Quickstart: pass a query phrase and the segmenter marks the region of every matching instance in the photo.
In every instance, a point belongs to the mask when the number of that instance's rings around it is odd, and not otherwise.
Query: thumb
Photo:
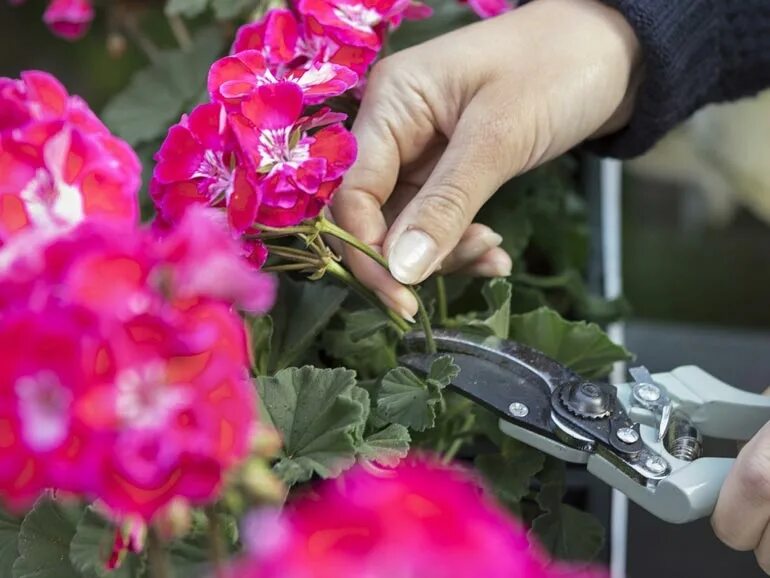
[[[447,148],[423,187],[404,209],[389,230],[384,245],[384,252],[388,259],[391,273],[395,279],[404,284],[415,284],[424,280],[440,266],[442,261],[455,247],[481,207],[491,196],[515,171],[511,157],[512,144],[505,120],[486,99],[474,99],[466,109],[451,134]]]

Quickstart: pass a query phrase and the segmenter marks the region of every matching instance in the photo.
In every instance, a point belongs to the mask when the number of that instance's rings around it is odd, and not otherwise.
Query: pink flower
[[[270,70],[278,71],[280,77],[289,68],[302,69],[327,63],[346,67],[362,77],[377,55],[375,50],[357,47],[340,45],[324,34],[324,29],[315,21],[298,21],[290,10],[274,9],[268,12],[263,20],[242,26],[238,31],[232,49],[232,54],[236,54],[249,50],[256,50],[261,52]]]
[[[26,236],[16,237],[2,253],[10,263],[0,268],[0,346],[11,356],[0,359],[0,497],[15,506],[28,505],[45,486],[103,501],[117,517],[137,516],[147,521],[177,497],[194,504],[210,501],[218,492],[226,471],[246,456],[256,420],[254,390],[248,379],[246,337],[242,320],[233,311],[231,303],[262,314],[272,304],[276,287],[272,278],[249,267],[219,212],[195,207],[186,212],[178,227],[164,236],[123,223],[92,219],[19,252],[14,245]]]
[[[516,2],[515,0],[459,0],[462,2],[467,2],[476,14],[483,19],[494,17],[511,10],[515,6]]]
[[[482,494],[480,488],[466,472],[429,462],[411,460],[376,476],[360,467],[350,471],[340,480],[322,484],[316,495],[297,501],[283,517],[261,515],[247,525],[246,541],[252,554],[232,574],[245,577],[335,578],[409,576],[430,576],[434,578],[510,577],[553,578],[557,576],[577,578],[600,577],[603,573],[553,568],[540,548],[530,542],[525,528]]]
[[[77,40],[87,32],[94,17],[94,11],[90,0],[52,0],[43,15],[43,20],[56,35],[68,40]]]
[[[366,48],[377,52],[381,48],[383,36],[390,26],[397,26],[406,15],[424,16],[426,11],[415,10],[409,0],[299,0],[298,11],[310,21],[315,20],[327,35],[342,45]]]
[[[248,161],[253,170],[261,175],[260,184],[262,197],[257,216],[257,222],[275,226],[291,225],[316,215],[330,200],[344,173],[355,160],[356,146],[354,137],[339,124],[324,127],[310,135],[306,131],[306,126],[313,123],[318,117],[302,117],[303,97],[301,89],[295,83],[282,82],[259,87],[254,94],[242,103],[240,111],[231,116],[232,126]]]
[[[251,225],[258,210],[261,193],[254,180],[244,168],[244,163],[228,123],[226,111],[221,104],[210,103],[196,107],[189,116],[185,115],[179,124],[172,126],[162,146],[155,156],[156,164],[150,188],[150,192],[162,217],[171,222],[177,222],[190,204],[202,204],[214,207],[226,207],[231,225],[239,232]]]
[[[252,93],[259,86],[287,80],[296,84],[303,90],[305,104],[318,104],[329,98],[340,95],[357,84],[359,76],[349,68],[328,62],[311,61],[302,67],[290,68],[279,66],[268,69],[265,59],[259,50],[248,50],[218,60],[211,67],[208,79],[209,92],[213,100],[229,104],[235,104]]]
[[[63,86],[50,74],[34,71],[23,72],[21,80],[0,79],[0,173],[4,174],[0,187],[0,244],[20,231],[31,227],[39,230],[73,226],[88,216],[108,217],[119,221],[134,222],[138,214],[137,193],[140,183],[141,166],[135,154],[126,143],[112,136],[81,99],[69,96]]]

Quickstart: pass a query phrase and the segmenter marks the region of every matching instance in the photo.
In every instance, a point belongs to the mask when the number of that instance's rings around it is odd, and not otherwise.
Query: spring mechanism
[[[701,456],[702,452],[702,437],[698,430],[683,414],[676,412],[671,417],[666,433],[666,438],[664,444],[668,452],[675,458],[685,461],[693,461]]]

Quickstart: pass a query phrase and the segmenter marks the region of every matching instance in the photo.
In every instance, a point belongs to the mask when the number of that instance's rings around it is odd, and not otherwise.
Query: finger
[[[759,565],[766,574],[770,575],[770,527],[766,527],[759,544],[755,550],[755,556]]]
[[[499,247],[497,247],[490,250],[477,260],[465,267],[455,272],[459,274],[468,276],[493,278],[496,277],[506,277],[510,276],[513,266],[511,258],[507,252]]]
[[[741,451],[721,490],[715,511],[712,517],[712,525],[716,535],[727,545],[734,549],[743,551],[755,549],[759,544],[770,517],[770,424],[763,427]]]
[[[416,284],[428,277],[455,247],[474,216],[485,202],[509,176],[499,161],[499,150],[506,145],[505,133],[494,116],[490,117],[488,102],[479,99],[470,104],[456,126],[445,151],[426,183],[395,221],[387,235],[384,248],[389,261],[391,274],[403,284]]]
[[[414,158],[433,136],[432,125],[418,122],[411,118],[398,120],[404,113],[406,95],[394,94],[393,67],[383,67],[386,58],[373,73],[353,127],[358,145],[357,160],[345,176],[344,180],[333,201],[332,212],[337,224],[365,243],[380,251],[387,232],[387,227],[381,207],[390,197],[397,180],[401,164]],[[343,252],[344,259],[358,280],[375,291],[386,304],[407,319],[417,312],[417,302],[409,291],[389,275],[387,271],[353,248],[346,246]]]
[[[457,245],[441,264],[440,269],[442,275],[456,271],[472,264],[480,258],[491,249],[500,245],[502,241],[502,237],[490,228],[485,225],[478,223],[473,223],[466,230]]]

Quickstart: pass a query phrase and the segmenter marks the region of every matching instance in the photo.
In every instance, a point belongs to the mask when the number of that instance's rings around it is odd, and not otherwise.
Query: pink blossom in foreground
[[[27,506],[44,487],[52,487],[92,499],[99,498],[117,517],[136,516],[147,520],[177,497],[194,504],[208,502],[218,494],[225,472],[246,456],[255,424],[255,398],[247,373],[248,361],[243,323],[230,304],[263,314],[275,298],[274,279],[249,267],[220,214],[209,209],[190,208],[175,229],[159,239],[154,232],[121,223],[91,220],[24,251],[14,251],[14,243],[25,240],[19,235],[4,249],[15,255],[0,270],[0,345],[6,353],[0,359],[0,498],[14,506]]]
[[[497,16],[511,10],[515,6],[516,2],[515,0],[459,0],[462,2],[467,2],[468,4],[478,16],[484,19]]]
[[[283,82],[259,87],[255,93],[241,104],[240,112],[231,115],[232,126],[248,161],[254,171],[260,175],[261,200],[257,217],[258,222],[273,226],[287,226],[315,216],[328,204],[344,173],[352,165],[356,155],[355,138],[340,124],[333,124],[319,129],[311,135],[306,132],[307,123],[314,123],[315,118],[303,117],[303,97],[301,89],[294,83]]]
[[[529,539],[525,528],[485,496],[467,472],[434,463],[410,460],[393,469],[374,474],[359,467],[348,472],[339,480],[322,483],[316,494],[295,502],[283,516],[262,512],[247,522],[245,539],[250,553],[230,574],[241,578],[377,578],[429,576],[433,578],[567,578],[599,578],[603,572],[563,568],[550,563],[543,551]]]
[[[53,229],[73,226],[90,216],[108,217],[121,222],[135,222],[138,212],[137,193],[140,183],[141,166],[133,150],[123,141],[114,137],[81,99],[70,95],[54,77],[44,72],[25,71],[19,80],[0,77],[0,172],[3,176],[0,186],[0,245],[24,229]]]
[[[313,67],[317,68],[325,63],[343,66],[357,73],[360,77],[364,75],[378,54],[375,50],[339,44],[324,34],[324,30],[318,22],[311,20],[299,21],[290,10],[274,9],[269,11],[261,21],[247,24],[239,28],[231,53],[235,54],[250,50],[258,50],[263,56],[268,66],[278,77],[282,77],[288,70],[304,70]]]

